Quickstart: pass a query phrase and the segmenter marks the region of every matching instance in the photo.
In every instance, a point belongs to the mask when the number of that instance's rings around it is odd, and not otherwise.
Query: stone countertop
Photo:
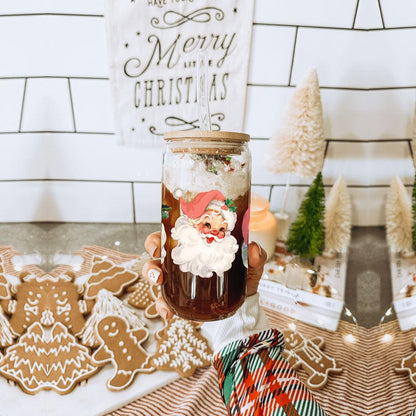
[[[160,229],[159,224],[152,223],[132,224],[76,223],[1,223],[0,228],[0,244],[13,246],[23,254],[38,252],[44,257],[44,262],[41,266],[48,271],[51,267],[50,260],[56,252],[68,254],[75,252],[83,245],[99,245],[110,248],[116,249],[115,241],[120,241],[119,250],[128,253],[142,253],[144,249],[144,241],[147,235]],[[352,231],[352,238],[348,262],[345,302],[347,307],[353,312],[359,324],[365,327],[371,327],[377,325],[381,317],[391,304],[391,287],[389,261],[384,227],[355,227]]]

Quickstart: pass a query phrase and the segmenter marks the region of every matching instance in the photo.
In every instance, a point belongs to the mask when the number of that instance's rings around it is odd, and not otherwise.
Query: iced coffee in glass
[[[209,321],[222,319],[231,315],[244,303],[246,289],[247,263],[247,254],[251,176],[251,157],[248,148],[249,135],[231,132],[192,131],[167,133],[164,137],[167,144],[163,162],[162,193],[162,266],[166,282],[162,285],[162,295],[169,306],[180,316],[187,319],[202,321]]]

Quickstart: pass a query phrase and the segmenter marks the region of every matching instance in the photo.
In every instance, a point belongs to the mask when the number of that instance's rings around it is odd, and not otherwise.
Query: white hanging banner
[[[110,75],[116,119],[117,131],[122,142],[126,144],[152,144],[162,142],[161,138],[165,132],[175,130],[190,130],[199,128],[197,97],[196,61],[198,52],[205,51],[208,59],[208,90],[213,130],[242,131],[251,39],[254,0],[107,0],[106,23],[110,68]]]

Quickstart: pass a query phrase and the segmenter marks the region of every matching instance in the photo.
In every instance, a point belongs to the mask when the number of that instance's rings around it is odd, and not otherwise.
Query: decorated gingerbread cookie
[[[406,373],[408,374],[410,383],[415,387],[416,387],[416,351],[406,357],[403,358],[397,368],[395,368],[395,371],[399,373]],[[413,340],[413,347],[416,348],[416,336]]]
[[[151,319],[158,318],[159,315],[156,309],[156,302],[158,295],[159,287],[151,284],[142,278],[134,285],[128,290],[130,293],[127,299],[129,304],[138,309],[143,309],[145,310],[144,314],[146,318]]]
[[[169,321],[167,326],[164,331],[158,333],[158,341],[156,350],[157,352],[152,356],[151,363],[158,370],[172,371],[173,370],[179,373],[183,377],[189,377],[200,367],[210,366],[212,353],[207,340],[198,332],[199,325],[193,322],[187,321],[178,317],[174,317]]]
[[[89,277],[85,283],[85,288],[84,299],[93,299],[97,297],[98,293],[101,289],[105,289],[116,295],[121,295],[126,287],[134,283],[139,277],[138,273],[132,271],[121,265],[116,265],[113,261],[103,257],[95,256],[93,258],[91,270]]]
[[[89,274],[96,258],[101,258],[106,259],[114,263],[114,264],[124,266],[130,271],[137,272],[140,277],[143,264],[150,259],[149,254],[133,254],[120,252],[120,251],[93,245],[84,245],[79,253],[84,260],[83,267],[83,274]]]
[[[102,319],[109,315],[115,315],[124,318],[128,325],[129,329],[136,329],[143,328],[145,325],[134,312],[134,310],[107,290],[103,289],[97,295],[96,302],[91,313],[86,322],[84,328],[80,336],[81,343],[90,347],[98,347],[101,343],[96,333],[96,326]]]
[[[150,365],[150,356],[140,344],[148,338],[148,331],[144,328],[134,330],[130,330],[126,319],[116,316],[110,315],[101,320],[98,324],[96,328],[97,335],[101,342],[101,346],[93,355],[93,360],[98,364],[102,364],[111,362],[115,368],[114,374],[106,383],[108,389],[116,391],[121,390],[129,386],[133,381],[137,373],[149,373],[156,370]]]
[[[81,346],[62,323],[56,322],[48,332],[40,323],[36,322],[30,326],[25,334],[21,336],[16,344],[8,348],[6,353],[0,362],[0,373],[5,377],[18,383],[22,390],[30,394],[35,394],[41,390],[54,390],[61,394],[70,393],[78,383],[96,373],[99,369],[92,361],[88,348]]]
[[[66,326],[70,331],[76,335],[80,333],[84,327],[85,321],[84,317],[80,309],[79,300],[79,294],[76,286],[71,282],[72,277],[67,275],[54,277],[47,274],[41,276],[28,275],[23,278],[23,283],[19,285],[14,299],[9,301],[3,302],[3,307],[6,306],[6,311],[11,314],[10,325],[14,333],[20,335],[34,322],[38,322],[46,327],[51,326],[56,322],[60,322]]]
[[[5,275],[5,271],[3,265],[3,259],[0,255],[0,299],[10,299],[11,295],[10,290],[10,285]]]
[[[11,327],[9,321],[6,317],[3,312],[3,310],[0,305],[0,347],[5,347],[9,346],[13,344],[13,341],[16,336]]]
[[[285,342],[285,349],[282,354],[288,361],[291,366],[295,369],[302,367],[308,375],[306,383],[309,389],[314,390],[322,389],[328,383],[328,377],[330,373],[341,373],[343,369],[339,367],[334,359],[324,354],[321,350],[324,344],[323,337],[315,337],[311,339],[307,339],[297,331],[287,329],[283,331]]]

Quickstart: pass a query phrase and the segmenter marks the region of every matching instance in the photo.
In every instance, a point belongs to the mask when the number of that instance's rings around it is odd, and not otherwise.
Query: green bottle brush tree
[[[300,207],[296,218],[290,228],[288,237],[286,244],[289,251],[298,255],[303,258],[312,260],[323,252],[325,237],[324,221],[325,203],[325,195],[321,172],[319,172],[308,190]]]

